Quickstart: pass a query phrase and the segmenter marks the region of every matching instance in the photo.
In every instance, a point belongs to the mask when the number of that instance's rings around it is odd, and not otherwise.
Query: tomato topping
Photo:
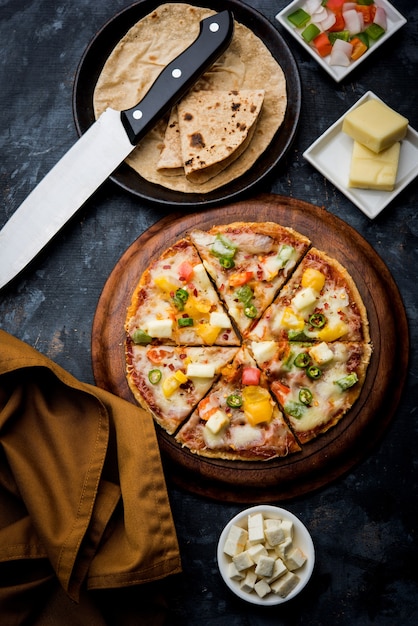
[[[261,372],[257,367],[244,367],[242,374],[242,385],[257,385],[259,384]]]
[[[282,406],[285,404],[286,400],[287,397],[290,392],[290,388],[279,381],[274,381],[271,386],[273,392],[277,398],[277,399]]]
[[[193,266],[188,260],[184,261],[180,264],[178,269],[179,277],[181,280],[188,281],[190,280],[193,274]]]
[[[252,271],[245,271],[243,272],[239,272],[231,275],[229,279],[231,286],[236,287],[241,286],[247,283],[253,278],[254,274]]]
[[[156,348],[152,348],[147,352],[147,356],[150,361],[155,364],[161,364],[164,359],[170,355],[170,352],[161,348],[155,347]]]

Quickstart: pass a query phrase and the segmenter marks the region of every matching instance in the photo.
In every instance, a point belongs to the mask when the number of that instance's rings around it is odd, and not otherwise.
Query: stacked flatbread
[[[170,119],[162,119],[127,159],[127,163],[145,179],[173,190],[189,193],[207,193],[224,185],[246,172],[266,149],[283,121],[287,105],[286,83],[283,71],[262,42],[251,30],[236,21],[233,38],[227,50],[171,113]],[[102,71],[94,92],[94,109],[97,118],[108,106],[118,110],[130,108],[140,101],[163,68],[191,44],[198,37],[200,20],[213,14],[212,10],[180,3],[169,3],[161,6],[134,25],[112,51]]]

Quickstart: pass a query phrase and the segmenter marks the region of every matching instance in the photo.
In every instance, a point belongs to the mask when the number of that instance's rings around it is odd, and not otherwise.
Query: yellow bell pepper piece
[[[340,338],[348,332],[348,326],[344,322],[340,321],[333,325],[327,325],[318,332],[318,338],[323,341],[329,342],[334,341]]]
[[[165,397],[168,398],[172,396],[175,391],[180,387],[181,383],[174,375],[172,375],[166,378],[165,378],[162,384],[162,390],[164,394]]]
[[[319,293],[323,287],[325,283],[326,278],[324,274],[318,270],[311,268],[307,268],[303,273],[301,283],[303,287],[310,287]]]
[[[297,330],[298,331],[303,330],[304,326],[304,322],[303,318],[297,315],[290,307],[286,307],[283,313],[281,321],[281,325],[293,330]]]
[[[213,345],[215,342],[219,334],[222,329],[219,327],[210,325],[209,323],[198,324],[195,328],[196,330],[196,334],[203,340],[206,345]]]
[[[250,385],[243,388],[242,393],[244,414],[248,422],[253,426],[263,422],[270,422],[273,414],[273,406],[269,392],[265,389],[259,386],[254,386]]]
[[[177,370],[173,375],[176,380],[179,381],[180,384],[186,383],[188,381],[188,377],[180,370]]]
[[[189,296],[184,306],[184,312],[191,317],[199,317],[203,313],[209,313],[212,306],[212,304],[209,300],[202,298],[197,299],[193,296]]]
[[[163,291],[168,294],[172,293],[173,292],[175,293],[180,286],[180,283],[177,284],[172,281],[169,280],[166,276],[162,275],[158,276],[154,279],[154,283]]]

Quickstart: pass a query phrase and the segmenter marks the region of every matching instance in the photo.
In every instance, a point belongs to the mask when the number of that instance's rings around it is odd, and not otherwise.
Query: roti
[[[297,453],[341,421],[360,396],[372,356],[367,312],[353,278],[337,259],[314,247],[305,235],[273,222],[236,222],[231,224],[215,225],[207,231],[193,230],[155,259],[140,277],[126,316],[126,375],[136,400],[151,411],[158,425],[190,452],[205,457],[237,461],[266,461]],[[246,307],[257,308],[257,316],[242,324]],[[239,299],[243,286],[249,298]]]
[[[130,108],[140,101],[157,77],[161,70],[189,46],[198,37],[200,20],[216,13],[211,10],[182,3],[168,3],[162,5],[146,16],[131,28],[112,51],[103,68],[96,85],[93,98],[94,110],[96,118],[109,107],[119,110]],[[283,70],[260,39],[247,27],[235,21],[233,38],[227,50],[199,80],[193,88],[191,93],[205,91],[265,90],[264,101],[252,139],[242,154],[227,167],[198,187],[199,193],[207,193],[230,182],[247,171],[267,148],[283,121],[287,104],[286,81]],[[140,176],[153,183],[181,192],[196,193],[196,183],[190,182],[185,175],[167,176],[157,166],[163,145],[168,119],[160,121],[129,156],[126,161]]]

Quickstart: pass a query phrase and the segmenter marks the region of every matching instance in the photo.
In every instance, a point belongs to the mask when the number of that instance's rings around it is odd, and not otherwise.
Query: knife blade
[[[2,228],[0,232],[0,290],[23,270],[61,229],[65,224],[129,154],[147,133],[183,96],[198,79],[219,57],[227,49],[233,34],[233,16],[231,11],[225,10],[200,21],[200,33],[191,45],[163,69],[141,101],[133,107],[121,112],[108,108],[67,152],[33,190]]]

